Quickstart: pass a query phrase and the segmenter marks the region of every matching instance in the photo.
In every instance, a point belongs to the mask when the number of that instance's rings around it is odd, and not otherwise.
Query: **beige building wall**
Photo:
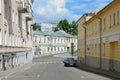
[[[96,12],[89,12],[91,13],[86,13],[77,21],[78,29],[78,56],[79,62],[85,63],[85,52],[86,54],[85,49],[85,35],[86,29],[84,23],[90,19],[90,18],[96,14]]]
[[[33,24],[33,20],[31,8],[32,6],[33,0],[24,0],[26,1],[22,0],[0,0],[0,11],[1,9],[0,14],[0,55],[1,59],[0,57],[1,62],[5,63],[5,64],[5,65],[1,63],[0,64],[1,64],[1,68],[6,67],[7,67],[6,63],[7,64],[11,64],[12,66],[14,61],[10,62],[12,60],[8,60],[8,58],[12,59],[11,55],[12,56],[14,53],[14,57],[18,55],[17,53],[22,54],[24,54],[24,56],[29,55],[28,53],[32,52],[33,41],[32,28],[31,24]],[[5,60],[5,61],[3,60],[4,58]],[[26,59],[27,61],[27,58]],[[24,61],[23,62],[24,64]]]
[[[119,7],[120,3],[120,0],[115,0],[101,10],[94,16],[86,22],[84,24],[85,27],[87,32],[86,33],[86,43],[87,41],[86,47],[87,45],[86,50],[86,64],[93,67],[108,70],[120,72],[120,54],[119,56],[120,50],[120,5]]]

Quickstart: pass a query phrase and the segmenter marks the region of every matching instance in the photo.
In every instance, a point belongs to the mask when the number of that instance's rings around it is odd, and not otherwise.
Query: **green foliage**
[[[70,32],[69,30],[70,34],[75,35],[79,34],[78,33],[78,28],[75,21],[72,21],[72,23],[68,25],[70,25]]]
[[[59,30],[58,29],[57,27],[53,27],[53,31],[55,32]]]
[[[36,30],[34,31],[39,30],[41,31],[41,26],[37,24],[34,24],[33,26],[33,30]]]
[[[55,31],[55,32],[60,30],[64,30],[65,32],[73,35],[77,35],[78,34],[77,25],[76,27],[76,22],[74,21],[71,22],[73,23],[69,23],[67,19],[63,19],[65,20],[61,20],[58,24],[57,27],[56,27],[52,30]]]

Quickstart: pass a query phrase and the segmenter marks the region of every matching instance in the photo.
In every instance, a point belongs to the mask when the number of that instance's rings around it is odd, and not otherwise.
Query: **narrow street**
[[[68,54],[57,54],[59,55],[55,55],[44,57],[34,58],[33,62],[34,64],[33,66],[25,69],[20,70],[17,72],[6,77],[7,78],[3,80],[112,80],[112,79],[102,76],[89,72],[84,71],[73,67],[64,67],[64,64],[61,62],[63,61],[65,57],[70,57],[70,55]]]

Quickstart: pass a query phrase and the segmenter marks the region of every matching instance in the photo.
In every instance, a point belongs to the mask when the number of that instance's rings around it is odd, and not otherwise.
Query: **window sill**
[[[113,28],[119,25],[120,24],[118,24],[110,26],[110,28]]]

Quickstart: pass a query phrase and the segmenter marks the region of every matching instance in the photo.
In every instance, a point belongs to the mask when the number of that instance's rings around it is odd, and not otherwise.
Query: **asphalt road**
[[[71,57],[67,54],[58,54],[60,55],[55,55],[44,57],[34,58],[33,63],[35,64],[31,67],[20,70],[17,72],[11,75],[10,75],[3,80],[112,80],[112,79],[96,74],[89,72],[84,71],[73,67],[64,67],[64,64],[61,62],[63,61],[65,57]]]

